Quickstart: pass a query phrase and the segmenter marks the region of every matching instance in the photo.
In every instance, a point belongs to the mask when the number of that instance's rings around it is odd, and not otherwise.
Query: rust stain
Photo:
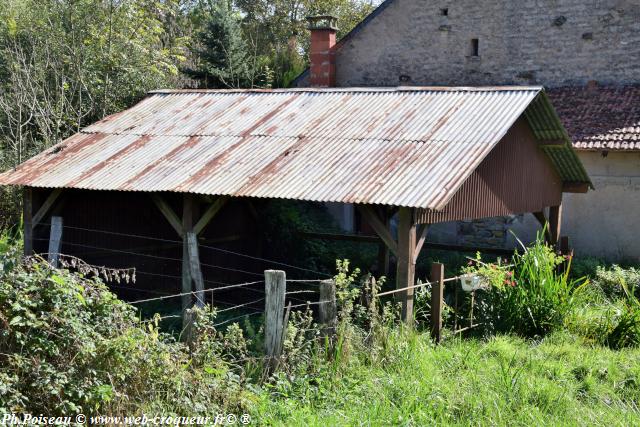
[[[135,189],[131,187],[133,183],[151,172],[156,166],[161,165],[168,160],[172,158],[185,151],[189,150],[198,144],[202,138],[198,136],[192,136],[184,143],[178,146],[161,157],[154,162],[149,164],[141,171],[126,181],[122,186],[125,189]]]
[[[206,121],[201,124],[193,133],[195,135],[201,135],[202,130],[206,128],[210,123],[216,120],[234,107],[240,104],[246,100],[248,96],[240,96],[228,106],[224,109],[222,109],[217,112],[210,117],[208,117]],[[210,105],[215,103],[215,99],[210,99],[203,104],[202,109],[204,110]]]
[[[300,137],[293,145],[289,146],[279,155],[256,173],[252,175],[242,187],[235,191],[235,194],[242,194],[248,192],[258,187],[261,182],[265,182],[279,170],[296,159],[295,155],[299,150],[300,147],[307,143],[308,139],[305,137]]]
[[[106,159],[101,161],[85,171],[79,176],[65,185],[65,187],[71,187],[76,186],[83,181],[83,180],[92,176],[119,159],[125,157],[129,154],[145,146],[153,137],[149,135],[144,135]]]
[[[464,97],[461,97],[461,99],[451,107],[443,114],[440,117],[434,126],[427,135],[420,138],[420,140],[430,140],[448,121],[455,112],[459,110],[459,109],[465,101]]]
[[[291,96],[263,117],[255,122],[252,126],[243,132],[239,141],[228,148],[223,152],[209,161],[206,165],[199,170],[187,180],[176,187],[176,191],[188,191],[189,188],[198,182],[212,170],[225,161],[229,157],[231,153],[246,141],[246,139],[251,137],[251,133],[257,128],[277,114],[296,99],[297,99],[297,96]]]
[[[50,152],[45,152],[31,159],[19,166],[16,172],[17,175],[11,180],[16,184],[23,184],[27,185],[29,181],[36,180],[43,174],[57,165],[63,163],[76,154],[80,152],[86,147],[98,142],[108,136],[107,134],[77,134],[58,145],[64,144],[65,149],[57,155],[51,155]],[[46,155],[48,159],[43,163],[40,162]],[[77,138],[80,141],[72,141]]]

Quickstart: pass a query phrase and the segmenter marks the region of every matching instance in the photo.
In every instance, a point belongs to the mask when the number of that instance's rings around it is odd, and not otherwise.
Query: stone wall
[[[581,84],[593,79],[604,84],[640,83],[640,0],[441,0],[393,0],[384,10],[343,44],[337,53],[337,86],[456,85],[540,84],[548,87]],[[478,39],[478,56],[473,56],[472,39]]]

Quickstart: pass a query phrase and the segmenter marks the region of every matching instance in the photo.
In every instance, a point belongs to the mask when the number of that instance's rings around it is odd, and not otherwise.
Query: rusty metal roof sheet
[[[176,91],[156,91],[132,108],[104,119],[10,171],[0,175],[0,184],[40,187],[154,192],[167,191],[220,195],[379,204],[437,209],[443,208],[460,186],[525,111],[535,133],[544,137],[565,138],[565,133],[540,87],[496,87],[492,88],[402,88]],[[560,161],[553,160],[563,179],[569,181],[590,182],[567,139],[566,149]]]

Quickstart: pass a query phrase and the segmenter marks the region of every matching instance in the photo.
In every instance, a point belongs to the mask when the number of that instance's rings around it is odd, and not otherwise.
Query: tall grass
[[[529,337],[542,336],[556,328],[563,327],[565,319],[574,306],[581,288],[588,282],[584,279],[572,279],[570,274],[571,260],[556,254],[555,250],[544,242],[540,233],[535,243],[526,248],[523,244],[524,252],[514,254],[513,261],[513,280],[503,286],[500,293],[500,304],[505,325],[508,330],[512,330]],[[566,268],[558,268],[566,262]]]

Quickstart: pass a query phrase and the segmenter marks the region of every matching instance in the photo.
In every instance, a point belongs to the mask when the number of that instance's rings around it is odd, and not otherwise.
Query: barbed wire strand
[[[331,275],[313,270],[278,261],[255,256],[245,254],[213,246],[200,244],[199,247],[247,258],[262,261],[269,263],[283,266],[328,277],[331,277]],[[182,244],[182,240],[175,240],[125,233],[102,230],[92,229],[67,225],[63,225],[63,228],[67,228],[84,231],[129,237],[158,241],[168,243]],[[40,222],[34,225],[50,225],[50,223],[44,222]]]
[[[220,310],[216,310],[217,313],[222,313],[228,311],[234,310],[240,308],[246,307],[250,305],[252,305],[265,301],[265,298],[260,298],[260,299],[246,303],[227,308]]]
[[[244,287],[260,283],[263,283],[260,281],[255,282],[248,282],[239,284],[231,285],[219,288],[213,288],[199,291],[195,291],[187,292],[176,294],[162,296],[162,297],[146,299],[129,302],[129,304],[136,304],[140,303],[179,297],[182,296],[198,294],[209,292],[215,292],[220,290],[237,288]]]
[[[253,313],[241,315],[213,325],[215,327],[217,327],[234,321],[247,317],[253,316],[259,314],[263,314],[263,312],[262,311],[258,311]]]

